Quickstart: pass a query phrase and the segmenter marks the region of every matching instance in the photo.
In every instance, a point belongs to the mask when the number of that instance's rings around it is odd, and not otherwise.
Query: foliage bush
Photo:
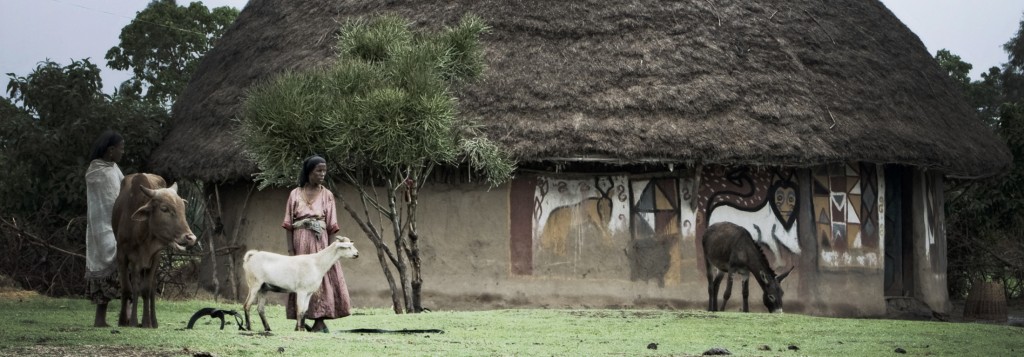
[[[7,98],[0,98],[0,240],[6,245],[0,254],[0,273],[14,277],[23,287],[57,295],[71,295],[84,293],[84,250],[86,199],[84,173],[89,164],[88,155],[94,140],[105,129],[120,131],[126,141],[126,151],[118,165],[125,174],[145,171],[150,153],[161,143],[169,116],[167,109],[187,82],[199,61],[238,15],[238,10],[227,6],[210,9],[198,2],[183,7],[171,0],[152,1],[121,33],[121,43],[107,52],[108,67],[133,71],[133,79],[120,85],[113,96],[103,93],[99,68],[87,59],[75,61],[66,66],[47,60],[41,63],[28,76],[20,77],[8,72]],[[179,194],[189,200],[188,219],[195,233],[200,236],[203,228],[202,186],[198,183],[179,182]],[[167,254],[169,258],[161,272],[162,277],[171,276],[175,270],[194,262],[194,254]]]
[[[1024,155],[1024,20],[1017,34],[1004,45],[1010,59],[1002,68],[992,67],[977,81],[970,81],[967,75],[972,66],[946,50],[937,51],[936,59],[963,91],[969,103],[977,109],[978,119],[989,125],[1000,138],[1006,142],[1013,156],[1012,168],[1004,175],[977,180],[950,180],[946,194],[946,217],[949,265],[947,273],[950,297],[965,299],[973,283],[980,281],[997,281],[1002,283],[1010,299],[1024,297],[1024,215]]]
[[[5,249],[5,258],[0,266],[5,274],[15,277],[27,287],[56,294],[73,294],[83,292],[84,258],[74,254],[84,254],[86,198],[84,173],[89,164],[88,155],[94,140],[103,130],[112,129],[121,132],[126,141],[126,152],[119,165],[126,174],[141,171],[145,166],[147,157],[159,142],[168,114],[163,108],[103,93],[99,68],[86,59],[65,66],[49,61],[40,63],[32,73],[22,78],[9,73],[8,93],[11,99],[4,101],[1,111],[0,156],[4,169],[0,171],[0,212],[4,212],[1,225],[5,242],[14,245],[15,249]],[[57,247],[66,253],[50,248]]]

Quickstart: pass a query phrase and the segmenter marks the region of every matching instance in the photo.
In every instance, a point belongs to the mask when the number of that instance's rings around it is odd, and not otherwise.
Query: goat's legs
[[[265,316],[265,307],[266,297],[265,293],[263,294],[259,294],[257,298],[258,303],[257,310],[265,331],[269,331],[271,330],[267,320]]]
[[[305,315],[309,305],[310,298],[312,293],[296,293],[296,326],[295,331],[305,331],[304,325]]]
[[[245,321],[245,329],[248,331],[252,331],[251,326],[250,313],[250,309],[252,304],[255,300],[258,293],[259,293],[258,289],[254,289],[250,288],[250,291],[245,300],[243,304],[244,315]]]

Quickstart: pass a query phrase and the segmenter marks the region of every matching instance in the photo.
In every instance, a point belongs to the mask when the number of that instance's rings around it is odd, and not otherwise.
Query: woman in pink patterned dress
[[[331,239],[340,229],[337,222],[335,202],[333,193],[322,185],[327,171],[326,161],[321,157],[315,155],[305,159],[299,179],[299,186],[291,191],[288,198],[284,220],[281,226],[286,230],[289,254],[296,255],[316,253],[329,245]],[[305,317],[315,321],[310,331],[317,332],[329,332],[324,320],[344,317],[350,315],[351,303],[341,266],[338,262],[324,276],[320,290],[312,296]],[[296,294],[290,293],[286,310],[288,319],[296,319]]]

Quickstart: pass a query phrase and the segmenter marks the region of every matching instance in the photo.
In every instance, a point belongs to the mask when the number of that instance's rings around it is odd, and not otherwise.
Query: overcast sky
[[[105,52],[118,44],[120,31],[140,11],[148,4],[149,0],[0,0],[0,89],[5,89],[8,81],[8,73],[24,76],[30,73],[40,61],[47,59],[66,65],[73,60],[88,58],[102,69],[105,91],[109,93],[121,82],[130,76],[125,72],[112,70],[106,67]],[[912,31],[917,34],[933,56],[937,50],[946,48],[973,65],[972,78],[979,79],[981,73],[993,66],[1000,66],[1007,61],[1007,55],[1001,47],[1018,31],[1024,12],[1024,0],[882,0]],[[204,0],[207,7],[232,6],[241,9],[248,0]],[[186,4],[189,0],[179,0],[179,4]]]

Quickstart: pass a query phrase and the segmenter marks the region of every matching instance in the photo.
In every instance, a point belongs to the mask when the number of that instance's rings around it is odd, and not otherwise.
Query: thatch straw
[[[219,181],[246,178],[256,170],[236,141],[237,116],[247,87],[283,71],[307,68],[332,62],[340,23],[351,17],[393,13],[409,18],[417,29],[452,25],[467,12],[482,17],[494,30],[484,38],[488,67],[485,77],[459,92],[462,114],[480,118],[487,134],[511,150],[519,160],[537,162],[560,158],[605,159],[624,164],[653,161],[802,166],[851,161],[904,164],[938,170],[954,176],[986,176],[1006,171],[1011,158],[1007,147],[973,115],[961,95],[914,34],[877,0],[809,1],[722,0],[662,1],[470,1],[398,1],[250,0],[237,21],[202,62],[188,88],[175,105],[173,129],[153,158],[155,172],[170,176]]]

